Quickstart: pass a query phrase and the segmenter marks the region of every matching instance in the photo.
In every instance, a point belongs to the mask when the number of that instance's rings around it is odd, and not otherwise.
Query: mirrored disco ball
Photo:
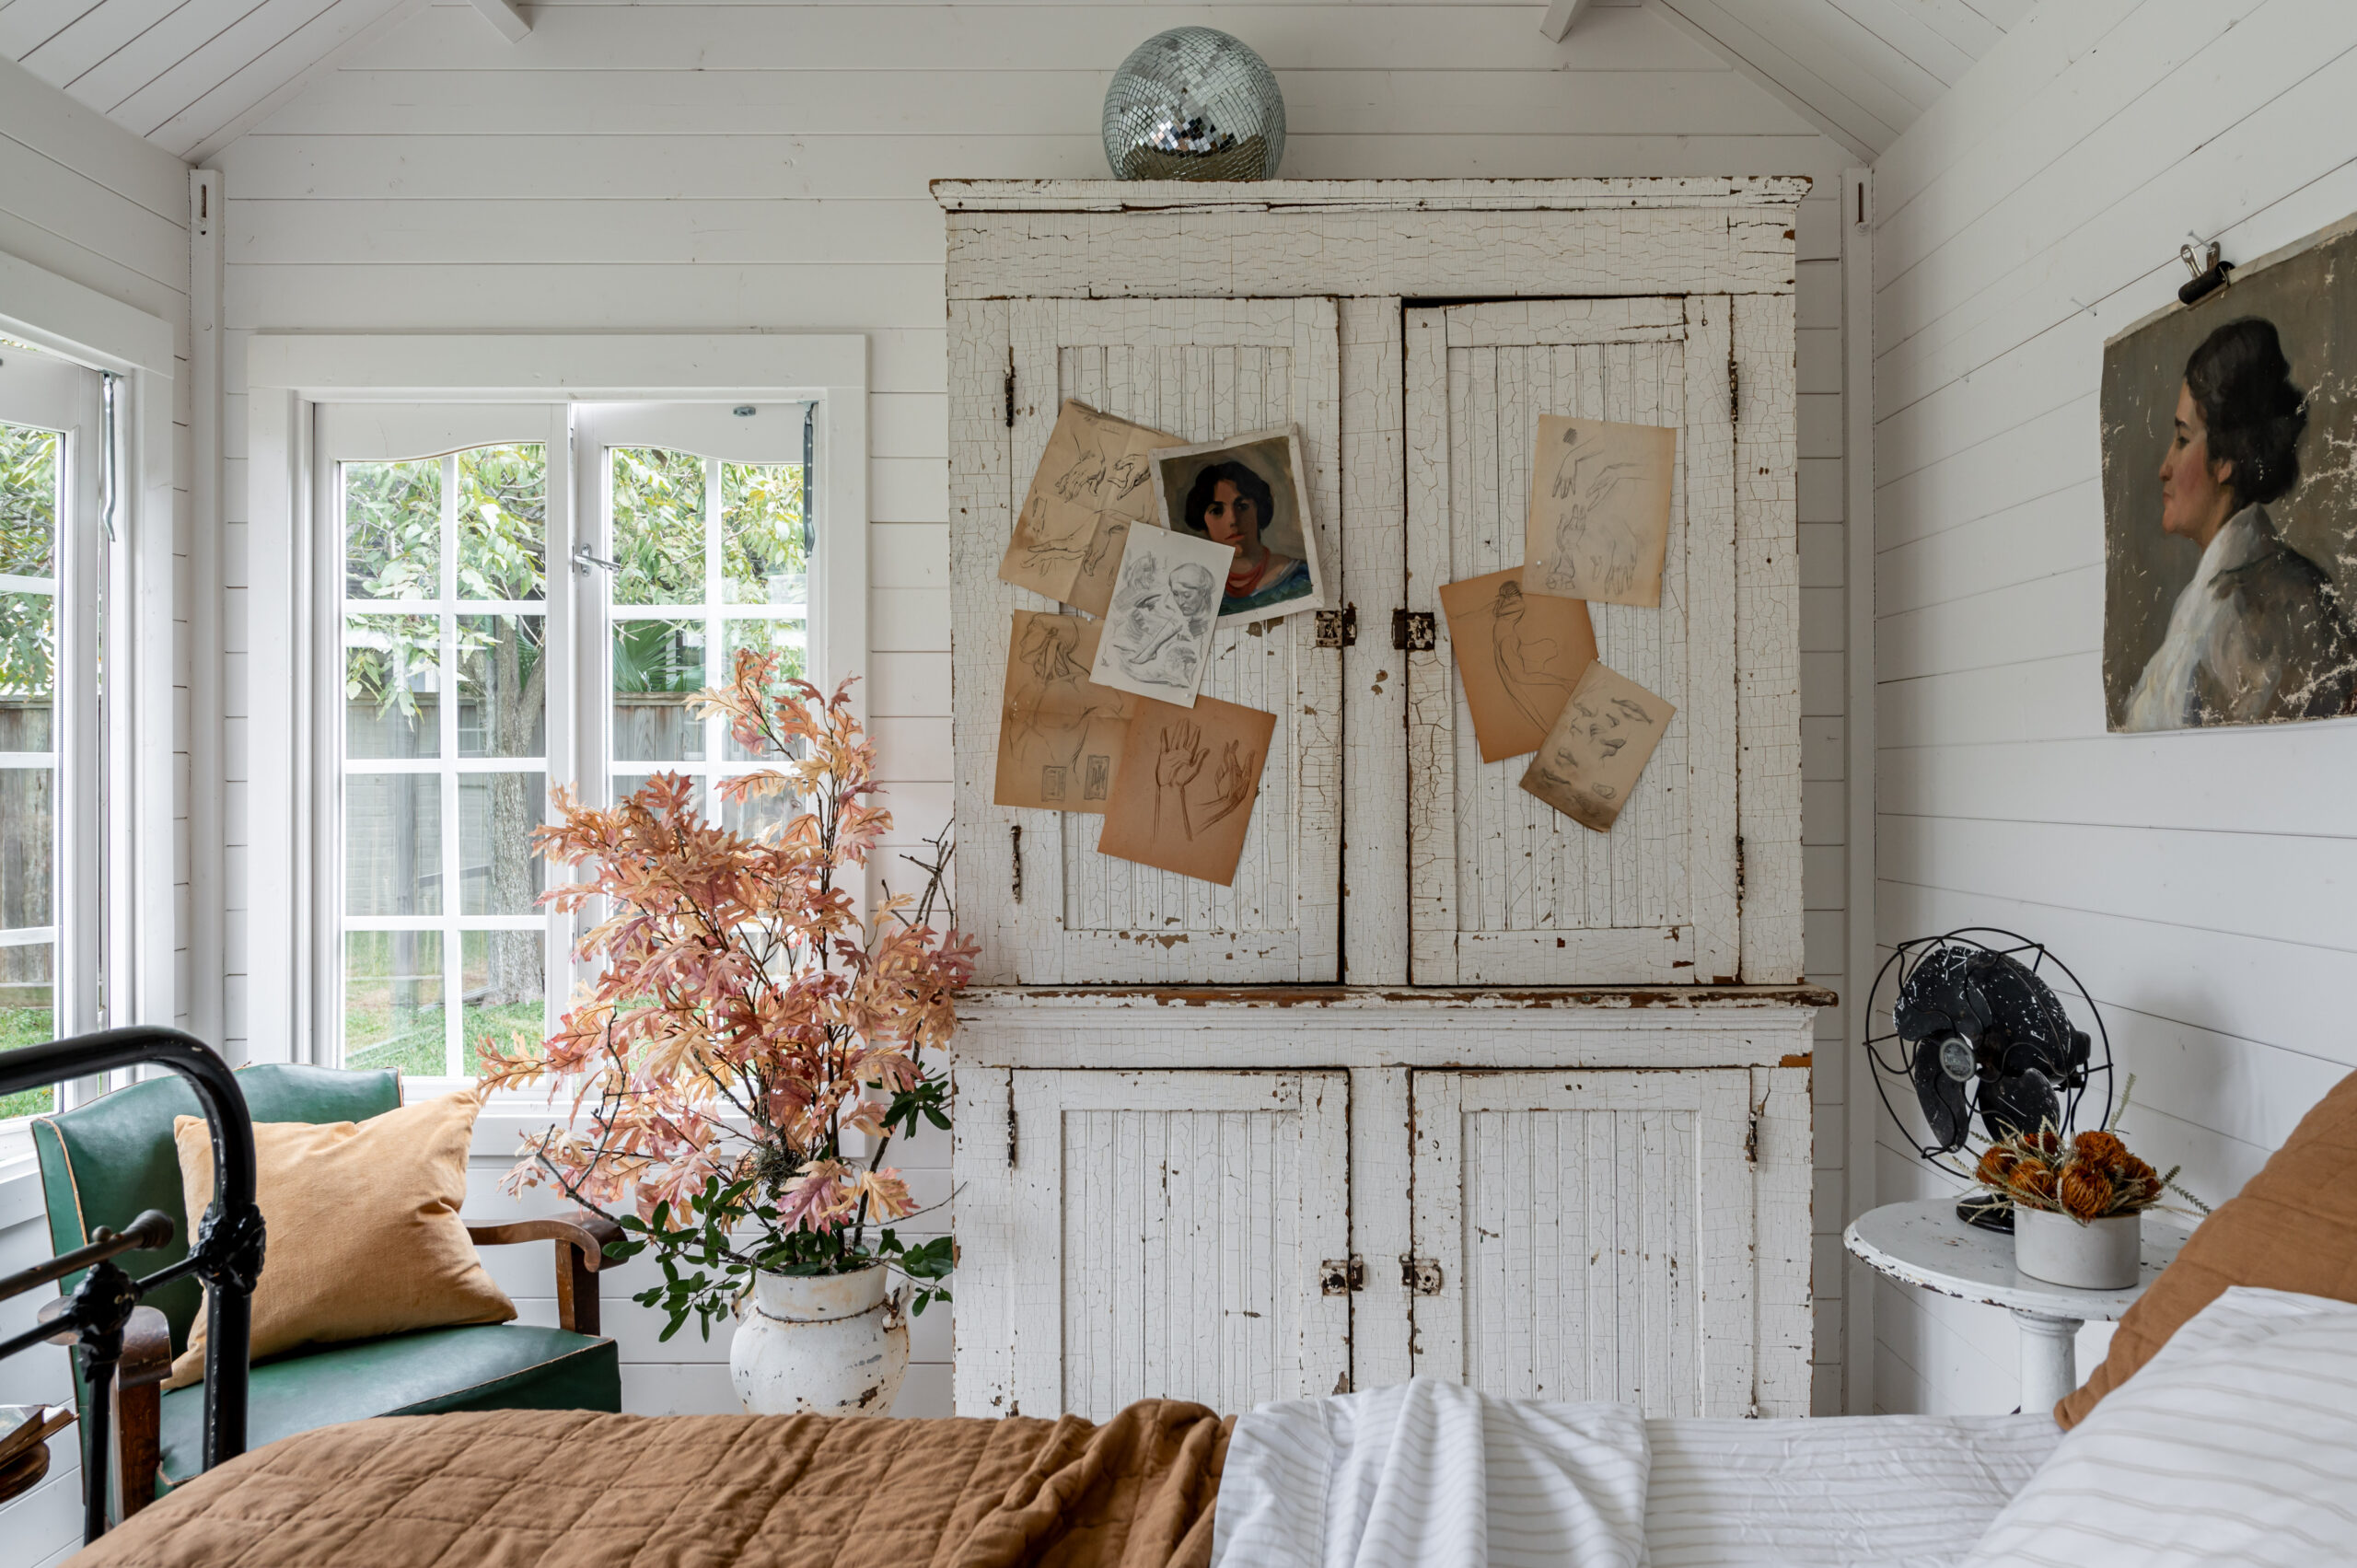
[[[1102,138],[1113,174],[1125,180],[1250,180],[1273,178],[1283,157],[1286,129],[1283,103],[1274,75],[1255,51],[1226,33],[1202,27],[1182,27],[1159,33],[1138,47],[1116,72],[1104,103]]]

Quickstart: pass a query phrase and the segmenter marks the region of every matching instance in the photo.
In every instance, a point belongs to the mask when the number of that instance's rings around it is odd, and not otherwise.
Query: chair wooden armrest
[[[478,1247],[544,1240],[555,1242],[555,1274],[560,1327],[567,1330],[592,1336],[601,1333],[596,1273],[605,1265],[604,1246],[621,1239],[622,1232],[611,1220],[584,1211],[566,1215],[486,1225],[467,1225],[469,1237]]]
[[[134,1307],[124,1330],[123,1347],[112,1389],[122,1517],[127,1518],[155,1499],[157,1475],[160,1465],[160,1386],[169,1375],[173,1358],[168,1323],[162,1312],[149,1306]],[[42,1307],[38,1320],[49,1322],[63,1309],[65,1298],[60,1297]]]

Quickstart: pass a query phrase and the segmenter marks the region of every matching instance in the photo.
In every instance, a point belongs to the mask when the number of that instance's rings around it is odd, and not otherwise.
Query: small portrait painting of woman
[[[1295,476],[1299,471],[1297,437],[1281,430],[1202,447],[1159,450],[1153,455],[1161,477],[1168,526],[1179,532],[1228,546],[1235,552],[1224,583],[1219,615],[1221,621],[1265,620],[1323,606],[1314,544]]]
[[[2134,681],[2119,728],[2146,731],[2328,717],[2351,711],[2357,690],[2357,633],[2329,573],[2287,543],[2270,510],[2301,484],[2299,441],[2310,417],[2307,395],[2294,383],[2277,328],[2268,319],[2245,317],[2211,331],[2186,361],[2159,469],[2158,529],[2198,549],[2198,564],[2168,610],[2165,632]]]

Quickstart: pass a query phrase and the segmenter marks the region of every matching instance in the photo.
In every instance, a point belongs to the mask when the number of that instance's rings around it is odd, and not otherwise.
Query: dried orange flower
[[[2090,1130],[2077,1134],[2073,1142],[2072,1152],[2075,1159],[2089,1161],[2102,1168],[2117,1169],[2122,1160],[2131,1157],[2124,1144],[2114,1132],[2099,1130]]]
[[[2018,1163],[2010,1174],[2008,1185],[2011,1190],[2030,1198],[2049,1202],[2054,1202],[2056,1191],[2056,1175],[2052,1168],[2036,1161],[2025,1160]]]
[[[2019,1162],[2017,1156],[2003,1144],[1993,1144],[1981,1155],[1975,1174],[1982,1183],[1993,1189],[2005,1186],[2014,1167]]]
[[[2090,1162],[2075,1161],[2064,1167],[2057,1184],[2057,1196],[2066,1213],[2084,1220],[2100,1218],[2111,1212],[2115,1196],[2114,1185],[2109,1176]]]

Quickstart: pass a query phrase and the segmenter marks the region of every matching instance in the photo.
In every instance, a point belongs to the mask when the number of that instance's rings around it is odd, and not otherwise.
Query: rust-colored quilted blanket
[[[1208,1568],[1214,1498],[1233,1423],[1189,1402],[1144,1400],[1098,1426],[1083,1420],[866,1420],[811,1417],[642,1417],[569,1411],[507,1411],[376,1420],[319,1430],[273,1444],[186,1484],[72,1561],[74,1568]]]

